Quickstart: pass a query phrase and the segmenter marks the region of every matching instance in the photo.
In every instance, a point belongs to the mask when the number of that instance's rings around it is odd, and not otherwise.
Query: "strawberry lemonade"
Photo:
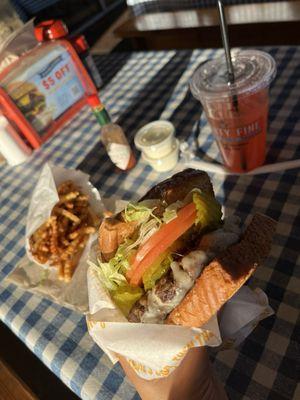
[[[194,96],[202,103],[206,116],[219,147],[225,166],[231,171],[240,173],[249,171],[263,164],[265,159],[269,100],[269,86],[275,75],[276,71],[275,61],[269,54],[259,51],[251,50],[238,52],[233,58],[233,65],[235,73],[235,80],[233,84],[228,84],[226,65],[223,58],[209,61],[202,65],[195,71],[191,83],[191,90]]]

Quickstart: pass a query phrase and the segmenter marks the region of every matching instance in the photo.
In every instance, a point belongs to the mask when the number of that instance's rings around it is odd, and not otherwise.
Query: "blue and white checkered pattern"
[[[113,367],[108,359],[88,335],[84,317],[7,283],[4,279],[24,254],[24,233],[25,219],[31,193],[36,182],[42,165],[47,161],[66,167],[79,168],[91,175],[91,180],[106,196],[115,195],[128,199],[139,196],[154,183],[165,178],[167,174],[158,174],[140,160],[134,169],[126,173],[117,172],[109,160],[99,140],[100,129],[89,109],[83,109],[64,129],[36,152],[26,164],[13,168],[0,166],[0,283],[0,315],[5,324],[62,380],[83,399],[119,399],[126,400],[139,398],[123,374],[119,364]],[[264,212],[278,221],[278,228],[271,254],[265,265],[257,270],[251,283],[265,289],[276,315],[263,321],[238,349],[225,351],[212,356],[214,365],[232,400],[299,399],[300,393],[296,388],[298,375],[296,370],[298,330],[297,323],[299,304],[299,257],[300,217],[299,211],[300,197],[299,189],[300,179],[299,169],[276,173],[252,176],[231,176],[211,175],[218,199],[225,205],[226,213],[237,212],[244,220],[251,213]],[[191,140],[199,135],[199,156],[205,159],[218,160],[218,152],[200,105],[190,94],[187,85],[193,71],[199,63],[208,58],[220,55],[220,50],[115,54],[97,57],[96,61],[105,83],[101,97],[115,120],[123,126],[131,143],[136,130],[149,121],[160,118],[170,119],[174,123],[178,138]],[[268,162],[300,158],[300,139],[298,133],[300,129],[300,47],[266,48],[275,58],[278,66],[277,77],[271,88]]]

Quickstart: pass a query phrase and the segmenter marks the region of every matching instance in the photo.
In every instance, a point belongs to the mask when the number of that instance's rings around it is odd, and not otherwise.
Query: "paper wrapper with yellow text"
[[[27,217],[25,239],[26,255],[20,262],[7,279],[11,282],[31,292],[39,294],[54,301],[59,304],[70,308],[80,312],[86,312],[88,308],[87,281],[86,282],[87,266],[87,257],[92,243],[96,235],[91,235],[82,254],[71,281],[67,283],[58,279],[58,275],[57,268],[46,264],[40,264],[32,257],[29,246],[29,239],[32,233],[38,228],[50,217],[52,209],[59,199],[56,187],[63,182],[69,180],[73,181],[75,185],[79,187],[81,191],[89,197],[89,203],[92,211],[99,216],[103,213],[104,207],[99,192],[89,181],[89,175],[77,170],[53,166],[45,163],[33,192]]]
[[[223,343],[226,348],[239,343],[251,332],[260,320],[272,314],[273,310],[269,307],[267,296],[260,290],[253,291],[244,285],[223,308],[218,320],[214,315],[209,322],[200,328],[190,328],[181,326],[158,324],[129,323],[113,302],[108,293],[99,280],[97,272],[92,267],[88,267],[88,275],[89,312],[87,316],[87,324],[90,335],[114,363],[118,361],[118,355],[124,356],[139,376],[149,380],[168,376],[181,362],[189,348],[203,346],[217,347]],[[92,244],[90,257],[94,257],[96,244]]]

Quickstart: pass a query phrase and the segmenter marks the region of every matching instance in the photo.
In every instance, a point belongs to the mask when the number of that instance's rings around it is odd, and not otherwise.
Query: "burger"
[[[45,111],[46,105],[46,101],[45,96],[41,93],[36,85],[27,81],[22,82],[13,82],[9,84],[7,88],[8,92],[18,107],[31,124],[40,112]]]
[[[21,82],[22,81],[17,81],[11,83],[7,85],[6,89],[8,93],[17,106],[24,116],[32,125],[38,132],[42,132],[49,124],[53,119],[53,107],[47,106],[46,97],[39,89],[36,85],[31,82],[27,81]]]
[[[89,263],[95,268],[102,283],[115,303],[131,323],[163,323],[197,327],[206,323],[247,280],[258,265],[262,263],[268,255],[276,224],[272,219],[264,215],[256,214],[246,228],[242,229],[240,218],[235,215],[223,218],[221,206],[215,196],[209,177],[205,172],[192,169],[187,169],[152,187],[137,203],[128,203],[122,212],[104,219],[99,227],[97,261]]]

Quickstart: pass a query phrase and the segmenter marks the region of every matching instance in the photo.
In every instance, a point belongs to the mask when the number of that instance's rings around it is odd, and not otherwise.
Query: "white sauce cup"
[[[157,120],[147,124],[138,131],[135,136],[134,142],[137,149],[141,150],[146,158],[156,159],[160,159],[167,155],[171,153],[174,148],[175,144],[175,140],[174,136],[175,130],[174,125],[168,121],[161,120]]]
[[[142,158],[155,170],[159,172],[164,172],[172,170],[176,165],[178,160],[179,146],[179,140],[175,139],[172,147],[170,152],[162,157],[158,158],[154,158],[148,157],[143,151],[142,156]]]

